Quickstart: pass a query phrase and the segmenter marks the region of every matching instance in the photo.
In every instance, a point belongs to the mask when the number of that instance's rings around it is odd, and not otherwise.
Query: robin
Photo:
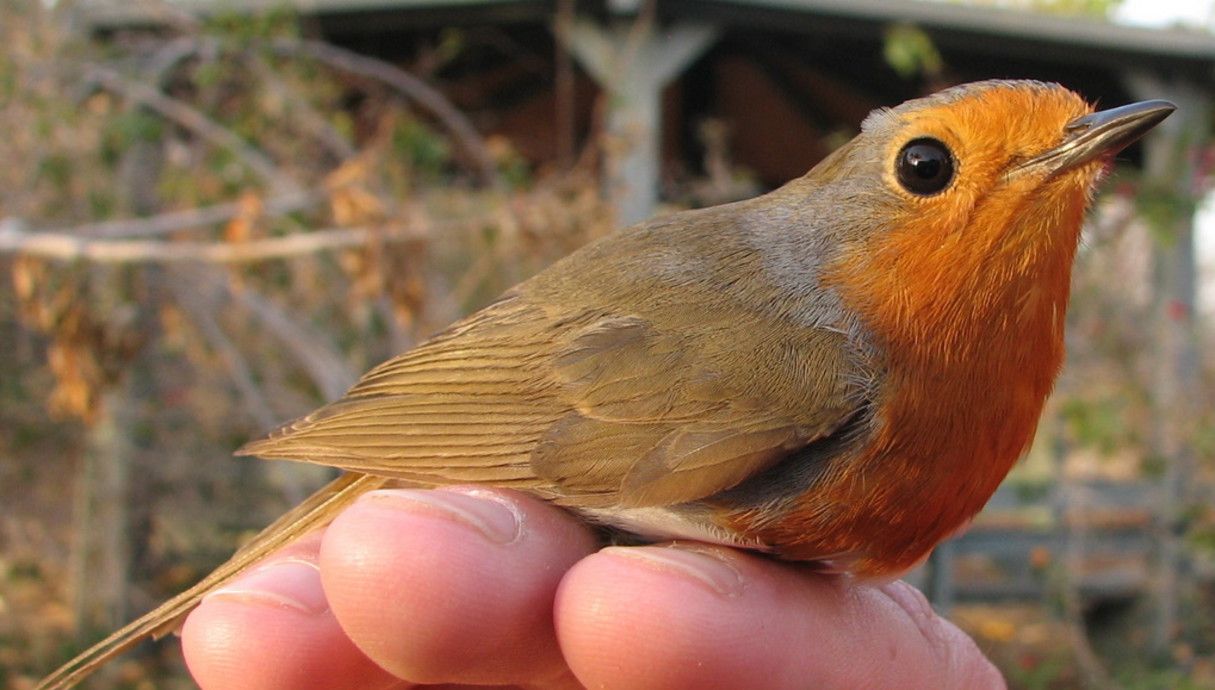
[[[66,688],[140,639],[172,630],[202,597],[281,546],[326,523],[361,494],[388,485],[423,487],[481,483],[513,488],[560,505],[618,535],[637,540],[692,539],[746,548],[852,575],[858,581],[893,578],[910,569],[981,508],[1028,445],[1064,357],[1063,333],[1073,259],[1087,205],[1112,156],[1170,115],[1173,104],[1150,100],[1099,112],[1062,86],[1030,81],[989,81],[963,85],[870,114],[857,136],[802,177],[763,197],[717,207],[672,214],[618,231],[570,255],[419,346],[371,370],[342,398],[242,448],[238,453],[326,464],[349,471],[263,531],[198,585],[124,628],[45,679],[37,688]]]

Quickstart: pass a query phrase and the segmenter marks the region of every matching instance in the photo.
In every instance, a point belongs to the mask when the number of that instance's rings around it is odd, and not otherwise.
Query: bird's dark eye
[[[940,141],[932,138],[918,138],[907,143],[900,152],[896,160],[896,175],[901,185],[908,191],[918,195],[929,196],[940,192],[948,186],[954,175],[954,161],[948,147]]]

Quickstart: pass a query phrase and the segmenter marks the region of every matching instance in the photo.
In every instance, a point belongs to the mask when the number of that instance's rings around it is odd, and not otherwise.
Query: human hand
[[[513,492],[488,488],[455,487],[433,491],[373,491],[341,514],[330,527],[286,548],[266,564],[205,599],[185,623],[182,642],[190,669],[204,690],[396,689],[436,683],[449,687],[496,685],[544,690],[592,688],[664,689],[905,688],[986,690],[1006,687],[998,672],[960,630],[936,616],[920,593],[901,581],[881,587],[848,585],[843,579],[731,549],[692,543],[599,549],[591,530],[564,511]]]

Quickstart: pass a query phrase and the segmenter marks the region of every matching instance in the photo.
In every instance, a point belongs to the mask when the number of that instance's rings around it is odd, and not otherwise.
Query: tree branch
[[[109,238],[153,236],[227,222],[245,213],[248,208],[241,202],[228,202],[204,207],[164,213],[152,216],[83,224],[62,229],[54,233],[86,238]],[[266,199],[261,202],[261,213],[267,216],[282,215],[305,209],[327,201],[328,193],[322,189],[287,193]]]
[[[246,142],[232,131],[220,125],[196,109],[165,95],[156,89],[130,80],[114,70],[92,64],[83,66],[86,76],[108,89],[155,111],[218,146],[228,149],[278,192],[299,192],[299,187],[297,183],[282,173],[272,159]]]
[[[231,264],[290,258],[334,250],[359,247],[371,242],[399,242],[424,238],[428,233],[410,229],[395,230],[364,228],[348,228],[326,229],[280,237],[261,239],[238,243],[166,242],[147,240],[114,240],[90,239],[59,232],[26,232],[19,227],[19,222],[7,220],[0,223],[0,253],[14,253],[60,261],[90,261],[100,263],[174,262]]]
[[[242,352],[228,337],[212,316],[216,300],[214,286],[205,297],[179,281],[170,281],[176,302],[190,315],[195,325],[210,345],[220,356],[226,365],[248,413],[255,419],[261,428],[272,428],[277,422],[272,408],[255,381],[251,370]]]
[[[325,400],[334,400],[341,396],[357,379],[357,373],[341,355],[331,339],[318,329],[312,328],[291,318],[280,306],[264,296],[246,288],[231,294],[233,299],[243,305],[265,325],[268,331],[276,335],[286,350],[292,353],[317,386]]]
[[[485,182],[495,186],[500,185],[496,165],[482,137],[465,115],[457,109],[438,91],[419,78],[386,62],[365,56],[319,41],[291,39],[277,39],[270,44],[277,52],[297,56],[303,55],[317,59],[335,68],[383,82],[431,112],[450,133],[474,164]]]
[[[255,55],[250,58],[250,68],[261,80],[264,85],[290,104],[287,110],[291,113],[291,117],[298,119],[303,126],[312,132],[318,142],[329,150],[331,154],[339,161],[354,157],[358,152],[353,144],[344,137],[308,102],[297,93],[289,89],[260,55]]]

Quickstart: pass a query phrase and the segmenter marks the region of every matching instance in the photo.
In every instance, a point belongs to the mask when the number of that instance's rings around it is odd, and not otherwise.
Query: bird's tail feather
[[[362,494],[381,487],[389,480],[380,477],[351,473],[338,478],[321,489],[266,528],[236,552],[229,560],[192,587],[120,629],[82,653],[42,680],[33,690],[65,690],[72,687],[107,662],[130,649],[146,638],[157,638],[175,630],[187,614],[195,608],[204,596],[230,581],[267,556],[316,528],[326,525],[342,509]]]

